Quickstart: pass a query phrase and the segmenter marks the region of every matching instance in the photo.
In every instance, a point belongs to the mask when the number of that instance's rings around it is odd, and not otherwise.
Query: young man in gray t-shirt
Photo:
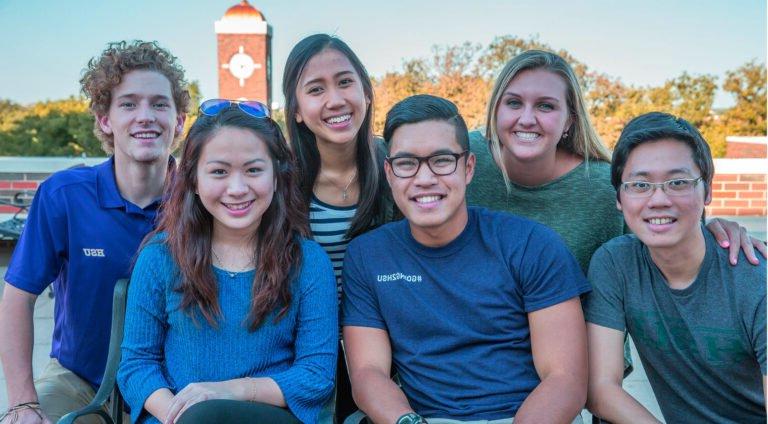
[[[589,363],[590,368],[588,408],[595,414],[613,423],[658,422],[652,414],[622,389],[622,344],[624,330],[632,336],[665,419],[669,422],[764,423],[766,419],[765,398],[766,350],[766,264],[762,257],[758,266],[741,261],[735,267],[729,264],[727,253],[717,247],[716,241],[701,225],[705,205],[710,202],[714,167],[709,149],[699,132],[686,121],[668,114],[655,112],[640,116],[629,123],[622,133],[614,152],[611,177],[617,192],[617,204],[634,235],[622,236],[607,243],[594,254],[588,272],[594,290],[585,301],[585,315],[588,322]]]

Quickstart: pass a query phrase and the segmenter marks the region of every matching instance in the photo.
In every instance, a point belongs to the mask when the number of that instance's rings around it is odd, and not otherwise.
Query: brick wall
[[[31,197],[41,182],[51,174],[45,173],[46,174],[35,173],[10,173],[0,172],[0,200],[6,202],[15,203],[14,197],[20,192],[23,194],[18,195],[17,199],[26,202],[31,201]],[[0,204],[0,214],[15,214],[20,208],[4,204]]]
[[[712,186],[713,192],[713,199],[707,210],[707,216],[768,216],[766,204],[766,185],[767,181],[766,174],[768,170],[768,159],[717,159],[715,163],[715,175]]]
[[[219,97],[227,99],[236,99],[245,98],[251,100],[257,100],[271,106],[271,53],[270,49],[271,36],[266,34],[217,34],[218,54]],[[222,68],[223,64],[228,64],[232,56],[239,51],[240,46],[243,46],[245,53],[251,56],[255,63],[259,65],[250,77],[244,80],[244,85],[240,87],[240,81],[231,74],[229,70]]]
[[[94,165],[105,160],[107,158],[76,158],[54,157],[0,157],[0,199],[5,203],[15,203],[16,199],[28,204],[39,185],[54,172],[72,167],[86,165]],[[20,208],[0,203],[0,215],[15,214]],[[0,216],[0,220],[5,218]]]
[[[768,147],[764,144],[733,142],[727,142],[727,149],[726,158],[764,158],[768,153]]]
[[[768,155],[768,137],[764,136],[727,136],[726,141],[727,145],[726,158],[766,158]]]
[[[713,183],[713,200],[707,208],[707,216],[767,216],[768,212],[766,204],[768,159],[715,159],[716,174]],[[32,194],[39,184],[55,171],[82,164],[95,165],[106,158],[0,158],[0,199],[11,203],[15,194],[21,191]],[[0,214],[13,214],[19,209],[8,205],[0,205]]]

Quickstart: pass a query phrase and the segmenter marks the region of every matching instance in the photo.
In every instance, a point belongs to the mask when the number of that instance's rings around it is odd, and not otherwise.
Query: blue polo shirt
[[[40,295],[51,282],[55,292],[54,327],[51,356],[56,359],[65,367],[96,387],[101,382],[106,362],[110,333],[112,298],[115,283],[118,279],[130,277],[130,269],[138,248],[146,234],[153,229],[160,199],[143,209],[122,198],[117,187],[114,171],[114,157],[94,167],[84,167],[57,172],[41,184],[33,200],[25,227],[13,253],[5,278],[8,283],[31,294]]]

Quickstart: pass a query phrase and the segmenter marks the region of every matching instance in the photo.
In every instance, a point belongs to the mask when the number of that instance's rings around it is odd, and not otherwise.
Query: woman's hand
[[[217,399],[239,399],[240,397],[236,391],[237,387],[228,381],[222,382],[206,382],[192,383],[188,385],[174,396],[168,408],[164,424],[174,424],[188,408],[195,404],[206,400]]]
[[[736,222],[727,220],[720,218],[713,218],[705,225],[714,236],[720,246],[729,249],[729,259],[731,264],[735,265],[737,261],[739,250],[743,250],[746,257],[749,262],[754,265],[760,264],[755,252],[755,248],[761,253],[764,258],[768,256],[765,242],[748,235],[747,230]]]

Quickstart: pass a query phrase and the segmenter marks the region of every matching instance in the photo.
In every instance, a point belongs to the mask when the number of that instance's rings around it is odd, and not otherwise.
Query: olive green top
[[[596,160],[585,161],[564,175],[548,183],[533,188],[511,183],[509,191],[506,190],[502,174],[493,160],[486,140],[478,130],[470,134],[470,149],[477,157],[474,177],[467,190],[467,204],[482,206],[495,210],[505,211],[537,221],[555,230],[563,239],[586,274],[592,254],[604,243],[625,233],[622,213],[617,210],[615,190],[610,183],[610,163]]]

